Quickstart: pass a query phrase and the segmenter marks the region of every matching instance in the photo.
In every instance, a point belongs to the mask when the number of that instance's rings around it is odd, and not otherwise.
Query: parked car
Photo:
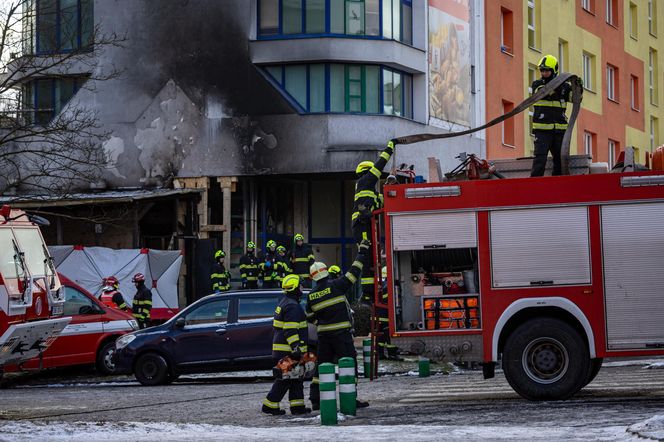
[[[276,307],[283,293],[277,290],[232,291],[208,296],[197,301],[176,315],[164,324],[134,332],[117,340],[114,358],[117,373],[133,373],[142,385],[170,384],[182,374],[243,370],[254,370],[269,369],[273,366],[271,346],[273,333],[272,322]]]
[[[138,325],[131,314],[104,305],[93,295],[65,276],[60,274],[59,276],[65,291],[64,316],[71,316],[72,320],[48,349],[44,352],[41,364],[42,368],[62,367],[83,364],[94,364],[97,371],[101,374],[105,375],[114,373],[115,367],[112,360],[112,356],[115,351],[115,342],[118,337],[138,329]],[[34,358],[21,365],[21,369],[40,369],[40,358]]]

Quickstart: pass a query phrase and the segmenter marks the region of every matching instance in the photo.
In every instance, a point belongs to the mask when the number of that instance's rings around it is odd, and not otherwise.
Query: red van
[[[61,274],[59,276],[65,292],[64,317],[71,316],[72,320],[48,349],[43,353],[42,368],[62,367],[83,364],[95,364],[96,370],[101,374],[112,374],[115,368],[112,358],[115,348],[115,341],[118,337],[138,329],[138,325],[131,314],[120,310],[103,305],[96,297],[66,277]],[[40,365],[39,358],[33,358],[22,365],[22,369],[39,369]]]

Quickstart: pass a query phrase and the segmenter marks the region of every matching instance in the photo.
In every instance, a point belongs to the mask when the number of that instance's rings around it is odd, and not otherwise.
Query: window
[[[325,32],[325,0],[306,0],[305,6],[306,16],[306,33],[311,33],[316,34]]]
[[[17,245],[24,256],[24,261],[29,271],[32,276],[41,276],[50,271],[45,266],[45,261],[47,257],[44,252],[44,247],[41,235],[37,229],[27,228],[13,228]]]
[[[230,299],[217,299],[199,306],[186,314],[185,319],[185,326],[215,324],[227,322],[228,316]]]
[[[617,67],[611,65],[607,65],[606,72],[607,98],[613,101],[618,101],[618,72],[619,72]]]
[[[584,88],[591,91],[594,90],[594,73],[595,67],[594,65],[595,61],[595,57],[591,54],[584,52],[582,56],[583,60],[583,78]]]
[[[289,65],[269,66],[264,69],[282,89],[304,112],[311,113],[333,112],[346,113],[390,114],[413,118],[412,76],[376,65],[344,64],[310,64],[308,65]]]
[[[639,86],[639,78],[631,74],[630,79],[630,101],[631,109],[639,111],[639,93],[640,95]]]
[[[559,38],[558,47],[558,52],[559,72],[566,72],[569,61],[568,54],[569,53],[568,46],[568,42]]]
[[[609,139],[608,142],[608,162],[609,170],[611,170],[615,165],[615,160],[619,151],[619,143],[616,141]]]
[[[238,320],[242,320],[264,318],[269,318],[274,316],[275,310],[279,301],[279,297],[273,296],[272,297],[240,298],[239,301]]]
[[[86,311],[91,312],[98,312],[98,306],[84,294],[76,289],[71,287],[65,286],[64,289],[65,297],[65,301],[63,309],[63,316],[79,315]]]
[[[539,8],[537,8],[536,0],[528,0],[527,8],[528,7],[527,13],[528,23],[528,46],[534,49],[538,49],[540,44],[539,27],[540,20],[539,13]]]
[[[259,34],[265,35],[279,34],[279,5],[278,1],[272,0],[260,0],[258,4],[259,24]]]
[[[649,75],[649,84],[650,100],[651,104],[656,105],[658,104],[658,81],[657,83],[658,75],[658,66],[657,51],[651,47],[649,50],[649,63],[648,67]]]
[[[35,80],[23,86],[23,90],[24,102],[27,104],[26,109],[32,109],[35,111],[26,113],[26,117],[29,123],[41,125],[48,125],[60,112],[82,85],[84,80],[77,78],[58,78],[56,79],[43,79]]]
[[[630,2],[629,7],[629,28],[630,36],[635,39],[638,39],[638,13],[637,4]]]
[[[47,53],[60,53],[83,49],[89,49],[93,39],[93,0],[37,0],[32,7],[36,8],[36,13],[27,13],[30,21],[33,17],[36,22],[36,27],[30,23],[26,24],[27,28],[36,30],[36,52],[40,54]]]
[[[656,0],[648,0],[648,15],[649,33],[655,37],[657,33],[657,19]]]
[[[658,118],[651,116],[650,121],[650,151],[653,152],[659,145],[659,129]]]
[[[595,0],[581,0],[581,5],[584,10],[593,14],[594,14],[595,8]]]
[[[584,152],[586,155],[590,155],[594,157],[596,157],[594,150],[595,148],[595,142],[596,134],[586,131],[584,131]]]
[[[618,26],[617,16],[618,8],[617,0],[606,0],[606,21],[609,25]]]
[[[515,146],[515,137],[514,118],[509,118],[502,122],[502,144],[506,146],[513,147]],[[506,100],[502,100],[502,111],[504,115],[514,109],[514,104]]]
[[[505,8],[501,8],[501,51],[505,53],[512,54],[513,52],[513,16],[512,11]]]

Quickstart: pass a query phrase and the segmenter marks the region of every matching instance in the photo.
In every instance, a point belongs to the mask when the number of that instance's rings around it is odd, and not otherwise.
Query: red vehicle
[[[115,367],[112,361],[112,356],[115,350],[115,342],[118,337],[138,329],[138,325],[131,314],[120,310],[103,305],[96,297],[63,275],[59,275],[62,282],[65,296],[64,314],[73,318],[60,335],[44,353],[41,362],[41,368],[62,367],[83,364],[95,364],[96,370],[101,374],[107,375],[114,372]],[[21,365],[21,369],[40,369],[40,358],[35,358]]]
[[[63,317],[64,294],[51,257],[41,235],[38,225],[48,225],[48,220],[13,209],[5,205],[0,208],[0,375],[8,364],[20,364],[39,355],[48,347],[69,322],[71,318]]]
[[[384,187],[385,204],[374,223],[374,238],[385,237],[385,254],[387,265],[389,328],[393,344],[436,360],[482,362],[485,378],[493,378],[496,365],[500,362],[506,378],[517,393],[531,400],[570,398],[594,378],[606,357],[664,355],[664,174],[660,171],[644,172],[393,185]]]

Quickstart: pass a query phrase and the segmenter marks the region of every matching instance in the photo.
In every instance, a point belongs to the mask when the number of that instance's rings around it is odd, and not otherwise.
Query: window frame
[[[648,18],[649,32],[653,37],[657,37],[657,11],[656,2],[652,0],[648,0],[647,8],[648,14]]]
[[[612,65],[607,63],[606,68],[607,99],[614,102],[619,103],[619,89],[618,84],[619,76],[619,72],[618,68]]]
[[[616,152],[617,149],[620,143],[612,139],[608,139],[607,148],[608,146],[608,162],[609,170],[610,170],[615,166]]]
[[[632,39],[638,40],[638,5],[630,1],[629,6],[629,34]]]
[[[23,85],[22,93],[25,95],[25,103],[31,105],[31,110],[26,110],[25,114],[29,120],[27,123],[33,125],[46,126],[52,122],[62,110],[62,109],[77,93],[81,88],[86,79],[79,77],[47,77],[45,78],[37,78]],[[62,86],[60,81],[73,80],[73,92],[71,96],[61,107],[57,99],[57,89]],[[40,89],[39,85],[43,83],[50,83],[49,90],[49,98],[51,107],[43,110],[39,104],[40,97]],[[45,115],[48,114],[48,119],[42,119],[41,114]]]
[[[593,133],[589,131],[584,131],[583,137],[584,141],[584,154],[593,156],[594,143],[595,141],[596,134]]]
[[[74,48],[62,49],[62,15],[61,0],[52,0],[55,5],[55,37],[54,48],[42,49],[42,33],[40,30],[40,17],[42,17],[40,13],[40,5],[43,0],[35,0],[34,5],[34,25],[30,24],[27,25],[30,31],[34,33],[34,53],[37,55],[42,55],[65,54],[80,51],[87,52],[92,51],[94,42],[93,40],[89,46],[84,45],[84,23],[83,6],[84,2],[88,3],[92,25],[90,38],[92,39],[94,32],[94,0],[76,0],[76,43]]]
[[[587,52],[583,52],[582,55],[583,81],[583,85],[584,89],[594,92],[595,83],[594,60],[595,56]]]
[[[656,106],[658,105],[658,90],[657,83],[658,69],[657,71],[658,57],[657,51],[651,47],[649,49],[648,71],[649,77],[649,82],[650,104]]]
[[[632,110],[636,111],[640,111],[639,94],[639,78],[634,75],[630,75],[630,106]]]
[[[514,47],[514,31],[513,12],[507,8],[501,6],[500,27],[500,51],[508,55],[513,55]]]
[[[595,0],[581,0],[581,8],[585,11],[593,15],[595,15]]]
[[[527,0],[527,23],[528,45],[530,49],[539,50],[540,43],[539,45],[537,18],[537,7],[536,0]],[[532,36],[532,45],[531,42],[531,34]]]

